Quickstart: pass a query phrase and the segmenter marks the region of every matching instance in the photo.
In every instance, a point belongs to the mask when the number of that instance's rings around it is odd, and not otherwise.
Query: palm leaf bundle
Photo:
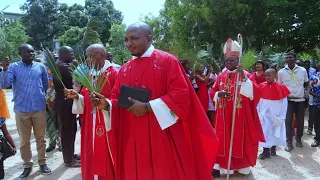
[[[250,49],[244,53],[241,60],[241,64],[243,68],[247,70],[251,68],[249,67],[252,67],[257,61],[257,57],[255,55],[255,51]]]
[[[75,65],[71,71],[72,74],[74,79],[79,83],[87,88],[89,91],[94,92],[101,93],[102,90],[106,83],[107,83],[109,75],[105,76],[105,72],[101,72],[92,76],[93,72],[97,72],[96,71],[93,64],[92,63],[90,64],[85,61],[81,59],[81,61],[80,65],[76,66]],[[97,69],[100,69],[98,66]]]
[[[49,49],[47,47],[45,50],[45,54],[47,65],[49,68],[54,78],[58,79],[60,81],[64,88],[66,88],[62,80],[62,77],[59,69],[55,61],[55,59],[53,55]]]

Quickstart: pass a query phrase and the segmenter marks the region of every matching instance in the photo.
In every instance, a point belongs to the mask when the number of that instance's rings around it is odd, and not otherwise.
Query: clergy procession
[[[80,50],[69,44],[65,43],[55,51],[42,46],[40,56],[33,45],[24,43],[15,48],[21,59],[16,61],[8,57],[1,57],[0,82],[0,179],[56,179],[111,180],[177,180],[248,179],[320,179],[317,173],[320,166],[319,154],[320,140],[320,66],[315,59],[300,60],[295,52],[289,48],[281,56],[283,63],[271,64],[246,49],[243,34],[229,34],[221,43],[222,59],[221,63],[217,63],[212,56],[212,49],[193,56],[177,56],[158,47],[154,36],[155,32],[154,26],[141,21],[126,26],[120,43],[127,48],[112,54],[102,41],[90,41]],[[128,51],[131,58],[116,62],[113,57]],[[56,171],[78,172],[80,176],[72,177]],[[306,169],[300,162],[310,164]],[[90,34],[89,26],[84,34]],[[20,159],[16,163],[13,158]],[[270,177],[268,173],[277,175]],[[314,169],[307,169],[312,165]]]
[[[42,174],[51,174],[51,169],[46,163],[45,153],[54,150],[57,144],[62,154],[65,167],[73,168],[80,167],[83,180],[143,179],[184,179],[205,180],[226,175],[228,180],[235,173],[246,175],[251,174],[251,168],[255,166],[258,158],[264,160],[276,155],[277,148],[284,148],[289,153],[296,147],[303,148],[302,138],[304,131],[305,94],[313,98],[310,119],[314,119],[315,139],[311,146],[316,147],[320,145],[320,125],[318,119],[319,77],[317,72],[308,73],[305,67],[296,64],[296,55],[292,52],[288,52],[285,58],[286,65],[278,71],[272,68],[266,68],[266,64],[260,60],[255,63],[256,72],[250,73],[241,65],[242,55],[242,37],[239,33],[237,42],[229,38],[224,45],[224,69],[217,75],[210,66],[204,74],[204,65],[194,68],[195,72],[188,70],[188,59],[178,60],[175,56],[155,48],[152,44],[152,32],[147,24],[141,22],[130,25],[126,30],[125,43],[133,57],[118,70],[113,65],[103,44],[92,44],[85,51],[86,61],[75,63],[73,48],[66,46],[60,47],[57,59],[48,51],[46,65],[34,58],[34,48],[28,44],[21,45],[18,49],[22,61],[11,63],[8,58],[3,60],[3,70],[1,74],[1,116],[4,121],[10,117],[3,89],[13,85],[14,109],[20,140],[19,148],[24,165],[24,170],[18,178],[25,179],[32,173],[32,164],[30,146],[31,128],[36,139],[39,166]],[[54,123],[58,138],[51,140],[46,150],[45,132],[46,126],[46,113],[50,115],[49,120]],[[81,144],[80,155],[75,154],[75,139],[77,128],[77,119],[81,119]],[[12,156],[16,153],[16,146],[9,134],[5,135],[12,149]],[[258,155],[259,146],[264,150]],[[69,71],[73,63],[74,71]],[[312,127],[307,132],[312,133]],[[293,140],[295,136],[295,147]],[[7,133],[4,127],[3,132]]]

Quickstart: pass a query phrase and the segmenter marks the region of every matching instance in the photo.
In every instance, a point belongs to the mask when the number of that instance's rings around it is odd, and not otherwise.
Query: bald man
[[[53,83],[54,81],[54,88],[56,92],[54,103],[54,109],[58,115],[58,120],[61,125],[61,130],[60,128],[61,136],[61,141],[62,151],[65,167],[80,167],[80,162],[78,156],[74,154],[74,146],[76,133],[77,129],[76,116],[72,112],[72,105],[73,101],[69,99],[65,99],[64,94],[64,87],[58,79],[54,78]],[[70,69],[71,63],[74,58],[73,51],[71,47],[66,46],[62,46],[59,50],[58,54],[59,58],[56,62],[61,74],[64,85],[68,88],[73,89],[73,79],[69,69]]]
[[[125,41],[128,49],[133,56],[130,61],[123,65],[119,72],[117,81],[112,91],[111,97],[107,99],[103,95],[95,93],[91,96],[91,102],[107,116],[109,110],[112,117],[107,119],[107,124],[111,124],[108,133],[115,131],[116,137],[108,140],[116,142],[116,149],[110,148],[113,161],[115,167],[116,179],[137,179],[160,180],[164,179],[183,180],[212,180],[211,173],[218,146],[217,138],[213,129],[185,73],[177,58],[168,53],[155,49],[152,43],[152,37],[150,27],[144,23],[136,23],[129,26],[126,31]],[[127,109],[116,105],[120,96],[126,98],[126,94],[121,94],[120,89],[123,85],[131,86],[133,88],[140,88],[151,91],[150,101],[146,102],[141,102],[132,98],[128,98],[133,105]]]
[[[108,139],[113,139],[113,132],[106,133],[106,126],[104,117],[101,112],[96,112],[91,104],[89,96],[92,93],[84,86],[79,94],[73,90],[65,90],[66,97],[70,99],[74,99],[73,110],[73,114],[80,114],[82,120],[81,133],[81,165],[82,179],[87,180],[91,180],[95,179],[102,180],[111,180],[115,178],[114,169],[110,148],[114,147],[114,142],[109,142]],[[88,64],[93,65],[91,75],[94,77],[101,74],[108,79],[101,92],[106,97],[111,97],[111,91],[116,81],[118,72],[106,58],[106,50],[101,44],[93,44],[86,49],[86,57],[88,57]]]

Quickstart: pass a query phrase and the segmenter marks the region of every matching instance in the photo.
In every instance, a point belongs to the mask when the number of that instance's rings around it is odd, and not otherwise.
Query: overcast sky
[[[116,9],[120,10],[123,14],[124,18],[124,23],[128,25],[132,23],[137,22],[141,16],[142,15],[146,15],[149,13],[151,13],[156,16],[158,15],[159,11],[163,6],[165,0],[113,0],[114,5]],[[7,6],[10,5],[5,11],[6,12],[21,12],[19,8],[26,0],[0,0],[0,11]],[[81,4],[84,5],[85,0],[59,0],[59,2],[64,3],[71,5],[75,3]]]

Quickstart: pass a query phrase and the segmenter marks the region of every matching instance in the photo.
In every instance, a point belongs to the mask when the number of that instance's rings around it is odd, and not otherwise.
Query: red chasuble
[[[264,142],[264,136],[256,108],[259,99],[254,96],[258,90],[253,79],[252,81],[254,97],[253,101],[239,93],[235,121],[234,136],[231,166],[231,170],[236,170],[253,166],[256,164],[258,149],[258,142]],[[211,90],[210,97],[213,98],[216,92],[224,90],[230,92],[231,94],[230,98],[224,99],[220,98],[217,103],[216,106],[215,126],[217,135],[220,141],[220,146],[218,151],[218,155],[216,163],[220,165],[220,168],[227,169],[230,144],[232,120],[232,114],[234,101],[236,77],[236,73],[231,73],[227,70],[219,75]],[[245,73],[250,79],[250,74],[246,72]],[[240,85],[239,90],[240,92]]]
[[[199,89],[198,88],[197,94],[200,101],[204,110],[206,111],[204,112],[207,112],[209,108],[208,105],[209,107],[209,98],[207,84],[206,82],[202,82],[198,80],[197,79],[196,77],[196,82]],[[203,76],[202,74],[201,77],[205,78],[204,74]]]
[[[264,99],[271,100],[280,100],[287,97],[290,93],[290,92],[287,87],[277,82],[275,82],[271,83],[271,84],[267,82],[264,82],[259,85],[260,97]]]
[[[84,97],[84,112],[81,116],[82,121],[81,134],[81,162],[82,180],[94,180],[94,174],[97,175],[99,180],[115,180],[115,174],[114,170],[113,159],[116,154],[113,130],[106,132],[106,130],[103,115],[101,111],[97,111],[96,116],[96,122],[94,126],[93,119],[93,107],[89,97],[90,93],[88,89],[84,87],[81,92]],[[108,81],[104,87],[101,93],[103,95],[106,97],[110,97],[112,89],[115,83],[118,73],[116,69],[111,66],[105,71],[105,76],[109,75]]]
[[[119,142],[118,151],[117,179],[126,180],[212,180],[211,174],[217,153],[218,141],[215,133],[182,67],[177,59],[173,56],[165,52],[155,49],[150,57],[143,57],[128,61],[120,70],[117,81],[112,92],[111,100],[112,102],[112,123],[118,123],[117,142]],[[154,113],[148,113],[141,117],[137,117],[127,110],[116,106],[120,88],[124,84],[140,88],[148,88],[151,92],[151,100],[159,98],[179,117],[176,123],[162,131]]]

